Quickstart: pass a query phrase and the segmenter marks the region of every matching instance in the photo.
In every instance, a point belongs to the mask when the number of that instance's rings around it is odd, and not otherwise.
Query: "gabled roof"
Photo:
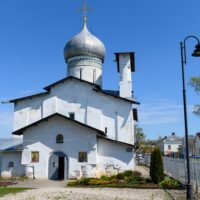
[[[23,148],[23,139],[21,138],[0,138],[0,151],[21,151]]]
[[[133,148],[135,147],[135,145],[124,142],[116,140],[109,138],[101,136],[96,136],[99,138],[101,138],[112,142],[124,145],[129,146]]]
[[[31,95],[27,96],[14,99],[8,101],[9,104],[10,103],[14,103],[21,100],[28,99],[32,99],[33,97],[42,96],[50,93],[47,91],[45,92],[38,93]],[[6,102],[2,101],[4,102],[1,103],[8,103]]]
[[[6,102],[6,101],[1,102],[4,103],[14,103],[18,101],[26,99],[30,99],[37,96],[45,95],[50,93],[50,89],[58,84],[62,83],[68,80],[76,80],[80,82],[81,82],[94,86],[93,90],[97,92],[99,92],[106,95],[111,96],[115,98],[117,98],[121,100],[135,104],[140,104],[140,103],[132,99],[129,99],[120,97],[118,93],[114,93],[106,91],[107,90],[102,90],[99,85],[83,80],[72,76],[70,76],[65,78],[64,78],[45,87],[44,86],[44,90],[46,90],[46,92],[42,92],[37,94],[34,94],[29,96],[13,99]]]
[[[178,136],[174,134],[171,135],[167,137],[166,136],[157,143],[159,143],[172,140],[177,141],[182,141],[183,139],[183,138]]]
[[[46,89],[44,90],[50,91],[51,87],[57,86],[56,85],[64,82],[68,80],[74,79],[75,80],[79,80],[77,81],[83,82],[87,84],[95,86],[96,88],[100,88],[100,86],[96,84],[83,80],[72,76],[67,76],[69,77],[66,77],[49,85],[43,88]]]
[[[124,98],[116,95],[109,92],[104,91],[104,90],[93,88],[94,91],[101,93],[105,95],[111,96],[118,99],[128,102],[133,103],[131,104],[136,104],[140,105],[140,103],[132,99]]]
[[[107,135],[102,131],[98,129],[95,128],[83,123],[76,120],[74,120],[68,117],[58,113],[54,113],[54,114],[48,116],[33,123],[20,129],[13,132],[12,134],[17,135],[22,135],[24,131],[43,122],[46,121],[47,121],[52,118],[56,116],[62,117],[63,118],[67,120],[80,125],[84,127],[86,127],[97,132],[97,134],[105,136]]]

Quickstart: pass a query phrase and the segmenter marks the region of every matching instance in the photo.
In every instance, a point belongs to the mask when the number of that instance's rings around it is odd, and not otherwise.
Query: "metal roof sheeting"
[[[0,151],[19,151],[23,149],[23,138],[0,138]]]

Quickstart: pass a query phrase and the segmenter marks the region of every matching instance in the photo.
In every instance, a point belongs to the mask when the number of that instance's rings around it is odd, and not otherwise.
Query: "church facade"
[[[88,31],[85,18],[82,30],[67,43],[64,49],[64,55],[67,66],[67,76],[64,78],[44,88],[44,92],[8,101],[14,104],[14,121],[12,134],[21,138],[21,143],[2,149],[0,143],[0,157],[1,161],[0,170],[2,177],[19,176],[25,175],[32,178],[41,179],[53,179],[51,180],[85,177],[97,177],[107,174],[114,174],[126,170],[134,170],[134,124],[137,119],[137,112],[136,105],[140,104],[134,100],[132,96],[132,86],[131,73],[135,70],[134,63],[134,52],[116,53],[117,68],[120,75],[119,91],[106,90],[102,89],[102,67],[105,55],[105,48],[103,43]]]

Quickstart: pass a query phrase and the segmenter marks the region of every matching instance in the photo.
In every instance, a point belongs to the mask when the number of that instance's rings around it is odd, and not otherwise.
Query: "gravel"
[[[1,198],[0,199],[1,200],[56,200],[169,200],[173,198],[169,198],[167,197],[169,197],[165,191],[160,189],[140,189],[106,188],[44,188],[40,189],[36,189],[30,190],[20,193],[18,193],[14,195],[10,194]],[[177,196],[180,197],[179,191],[177,191]],[[175,199],[180,199],[178,198],[174,198]],[[181,200],[185,199],[181,198]]]

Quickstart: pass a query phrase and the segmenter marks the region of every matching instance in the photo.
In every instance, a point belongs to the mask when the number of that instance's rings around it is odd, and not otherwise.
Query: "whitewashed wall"
[[[22,161],[29,166],[34,166],[36,178],[44,179],[48,178],[48,161],[50,156],[53,152],[58,151],[62,152],[67,155],[69,164],[68,169],[69,178],[75,177],[79,174],[82,175],[82,167],[86,167],[88,176],[94,176],[96,168],[96,156],[97,152],[96,141],[96,135],[93,130],[79,125],[76,123],[68,121],[58,116],[52,118],[26,130],[24,133],[24,148],[23,157]],[[88,163],[82,163],[78,162],[78,152],[82,152],[80,151],[88,152]],[[39,163],[31,163],[31,151],[39,151],[40,155]],[[63,144],[56,144],[56,135],[60,133],[63,134],[65,140]]]
[[[134,164],[135,166],[134,159],[134,150],[131,152],[127,152],[127,148],[131,149],[130,148],[130,146],[125,145],[117,143],[112,143],[114,142],[103,139],[98,138],[98,142],[97,149],[98,158],[97,162],[98,164],[97,171],[98,176],[100,176],[106,174],[114,174],[127,170],[134,170]]]
[[[25,166],[21,165],[21,158],[22,152],[20,151],[15,151],[11,152],[2,152],[1,155],[2,162],[0,167],[1,167],[0,171],[1,173],[1,177],[5,178],[18,177],[23,176],[25,173]],[[9,167],[9,162],[13,162],[14,163],[14,167]]]
[[[92,90],[93,86],[73,79],[72,80],[68,80],[61,84],[57,85],[51,89],[51,93],[47,95],[43,95],[39,97],[34,97],[31,99],[22,100],[15,105],[14,120],[14,130],[17,130],[42,118],[56,112],[60,113],[64,115],[68,116],[69,112],[75,112],[75,118],[79,121],[94,127],[100,130],[104,131],[106,126],[108,131],[108,137],[132,144],[134,144],[134,123],[132,113],[132,104],[116,98],[96,92]]]

